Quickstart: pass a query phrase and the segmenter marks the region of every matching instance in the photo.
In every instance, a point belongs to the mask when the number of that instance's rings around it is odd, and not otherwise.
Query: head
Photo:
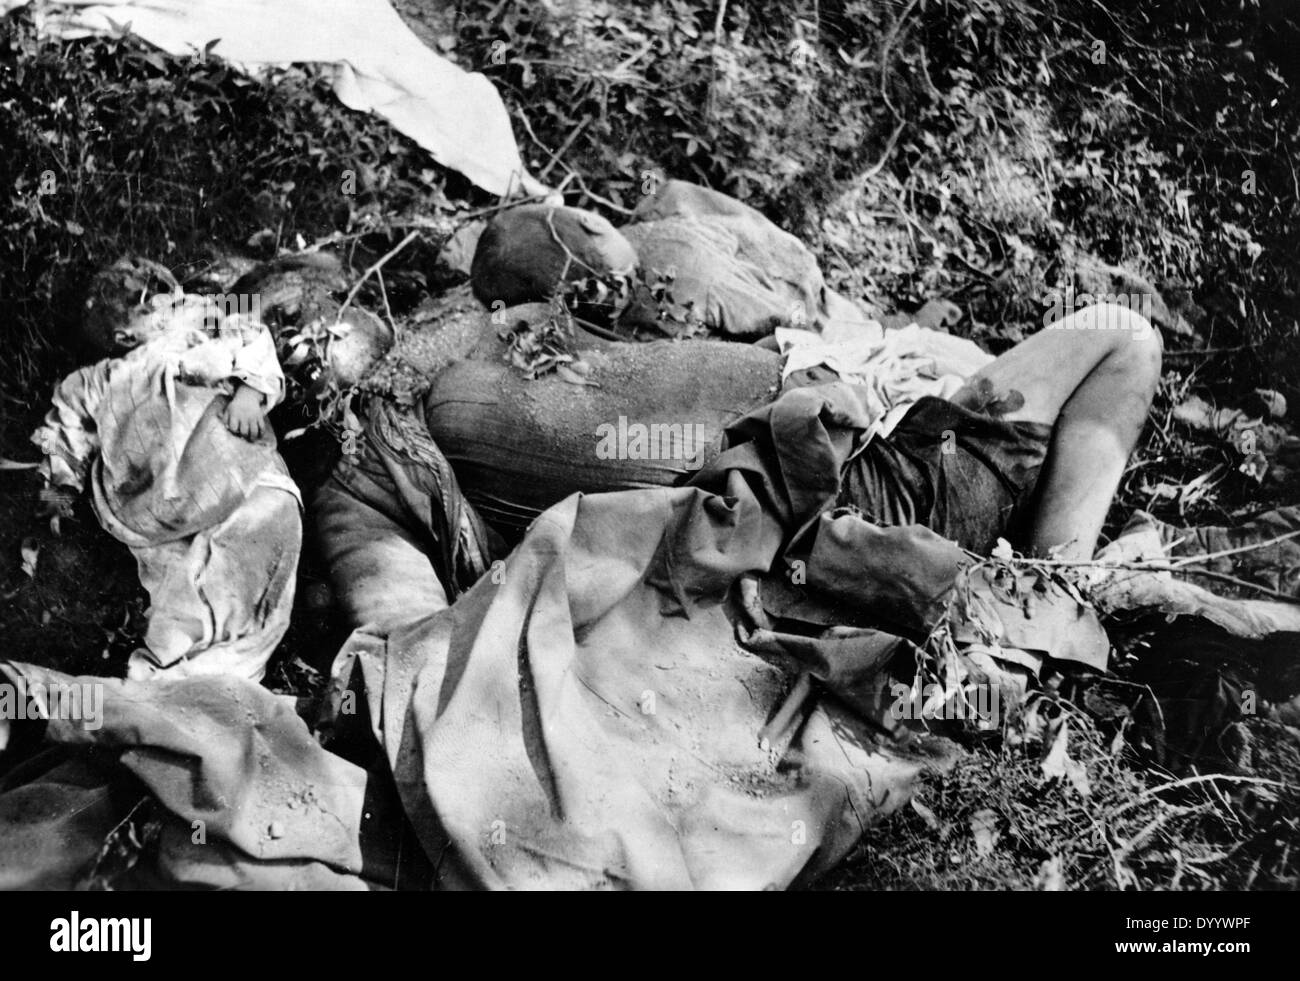
[[[329,341],[324,354],[324,369],[331,381],[341,389],[360,383],[370,367],[387,353],[394,343],[393,331],[382,319],[363,309],[350,307],[331,328]]]
[[[574,208],[542,204],[525,205],[502,212],[488,224],[478,241],[471,268],[471,282],[476,298],[491,309],[498,303],[508,307],[523,303],[546,301],[565,283],[599,276],[630,275],[638,264],[637,252],[624,236],[600,215]]]
[[[213,337],[244,339],[248,330],[257,328],[257,322],[240,314],[227,314],[220,305],[208,296],[176,292],[172,294],[158,294],[130,313],[128,319],[113,330],[113,353],[123,353],[173,331],[201,331]]]
[[[81,335],[86,344],[100,354],[119,353],[141,342],[134,337],[151,329],[146,319],[180,293],[180,286],[170,270],[156,262],[136,256],[124,256],[92,278],[84,303],[81,324]]]

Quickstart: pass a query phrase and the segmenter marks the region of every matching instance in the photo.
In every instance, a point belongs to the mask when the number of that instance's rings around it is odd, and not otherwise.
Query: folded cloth
[[[128,664],[129,678],[207,674],[230,674],[259,681],[271,656],[290,624],[302,534],[299,497],[277,486],[258,486],[224,521],[186,538],[167,541],[155,546],[133,546],[141,581],[151,600],[143,647],[134,652]]]
[[[22,763],[0,781],[0,890],[85,888],[99,872],[115,834],[145,797],[150,801],[149,824],[162,826],[141,859],[156,886],[234,889],[364,889],[365,812],[371,807],[367,774],[362,768],[323,750],[293,710],[293,700],[238,677],[185,677],[149,682],[66,675],[30,664],[0,661],[0,692],[39,695],[45,712],[12,722],[15,727],[41,728],[51,750]]]
[[[880,336],[863,335],[835,340],[807,330],[778,328],[774,335],[780,351],[784,356],[783,381],[787,387],[801,382],[800,376],[817,378],[829,371],[835,378],[864,388],[880,419],[872,432],[888,434],[913,404],[924,395],[948,400],[964,385],[965,380],[995,359],[974,342],[913,323],[885,330]]]

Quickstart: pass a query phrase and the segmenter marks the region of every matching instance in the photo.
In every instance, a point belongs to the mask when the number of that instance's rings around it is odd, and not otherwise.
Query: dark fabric
[[[1050,444],[1052,426],[1029,422],[1009,422],[969,410],[939,398],[924,397],[914,405],[889,436],[874,439],[845,468],[837,504],[860,508],[867,520],[882,526],[921,524],[975,552],[988,555],[999,537],[1014,541],[1022,536],[1038,478]]]

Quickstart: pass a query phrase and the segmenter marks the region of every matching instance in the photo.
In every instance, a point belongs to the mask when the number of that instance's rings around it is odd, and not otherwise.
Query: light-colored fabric
[[[317,63],[331,70],[335,95],[351,109],[378,113],[425,149],[439,162],[496,195],[522,189],[532,194],[545,189],[525,172],[503,102],[492,83],[480,73],[469,73],[425,47],[386,0],[63,0],[39,6],[34,14],[42,32],[65,39],[113,32],[119,25],[169,53],[181,55],[203,50],[208,43],[218,41],[212,52],[248,73],[295,63]],[[3,13],[28,5],[29,0],[0,0]]]
[[[190,535],[225,520],[256,486],[276,486],[296,495],[297,491],[275,449],[275,439],[268,429],[259,441],[248,441],[230,432],[218,416],[238,381],[264,394],[268,410],[283,398],[284,380],[269,331],[259,323],[236,316],[224,319],[216,333],[203,328],[202,308],[176,307],[167,310],[173,322],[159,325],[154,337],[121,357],[105,359],[72,373],[56,387],[51,411],[32,438],[46,456],[37,472],[55,484],[81,491],[89,481],[99,518],[108,531],[128,545],[151,546]]]
[[[149,859],[149,885],[198,888],[357,890],[367,888],[361,877],[368,774],[359,767],[322,749],[293,710],[293,701],[238,677],[200,677],[152,682],[69,676],[33,665],[0,661],[0,684],[27,694],[39,688],[50,706],[45,740],[61,750],[33,758],[0,781],[0,890],[84,888],[108,839],[143,796],[151,797],[153,810],[144,812],[162,823],[156,857]],[[96,706],[95,713],[63,711],[77,702],[55,695],[72,691],[94,695],[80,702]]]
[[[786,697],[790,680],[780,667],[738,645],[726,607],[712,602],[686,617],[661,615],[661,594],[645,579],[666,534],[687,512],[703,515],[711,495],[681,488],[570,498],[540,518],[497,576],[487,576],[449,611],[383,635],[359,631],[341,656],[358,662],[378,738],[385,747],[408,813],[437,816],[416,826],[428,854],[445,856],[443,882],[492,888],[555,889],[779,889],[830,868],[875,820],[899,806],[930,759],[890,751],[875,740],[871,726],[834,699],[813,697],[771,747],[760,746],[759,733]],[[718,533],[734,515],[717,500]],[[347,678],[355,668],[345,660],[337,674]],[[707,549],[704,539],[680,547]]]
[[[951,745],[926,737],[890,736],[889,703],[866,692],[891,640],[875,632],[767,636],[762,653],[745,646],[733,587],[742,575],[774,566],[794,532],[810,526],[836,491],[835,473],[862,438],[866,415],[849,385],[796,390],[734,431],[736,443],[691,486],[569,498],[539,517],[519,547],[451,606],[407,623],[355,632],[335,666],[333,745],[346,742],[344,731],[369,733],[360,753],[383,764],[441,888],[767,888],[802,884],[834,865],[878,818],[904,804],[922,770],[952,762]],[[166,882],[259,886],[356,886],[385,866],[367,846],[365,820],[383,781],[369,781],[362,799],[358,769],[312,746],[301,723],[268,694],[236,679],[184,679],[158,685],[105,682],[102,725],[90,731],[73,720],[52,721],[46,737],[57,744],[115,746],[126,769],[149,789],[170,830],[154,871]],[[0,791],[0,869],[13,868],[9,883],[66,882],[71,872],[61,855],[16,853],[7,843],[68,825],[66,812],[33,815],[19,809],[46,782],[67,786],[69,776],[49,773]],[[855,582],[840,582],[845,556],[822,560],[851,536],[832,534],[808,556],[810,590],[828,574],[849,604],[871,604]],[[83,682],[29,666],[0,664],[10,675],[58,683]],[[75,833],[78,857],[92,852],[81,837],[102,831],[115,814],[108,809]],[[196,820],[206,821],[209,848],[192,847],[182,833]],[[69,807],[97,799],[73,787],[59,799]],[[925,532],[919,540],[930,552],[944,545]],[[386,882],[408,881],[399,868]]]
[[[814,255],[794,236],[784,231],[756,210],[730,196],[688,182],[671,180],[638,205],[631,223],[620,230],[638,252],[641,269],[652,285],[658,276],[672,279],[667,288],[673,313],[683,317],[687,308],[709,329],[723,334],[753,338],[767,335],[780,326],[808,327],[833,340],[863,337],[880,338],[881,326],[868,313],[827,287]],[[660,303],[649,288],[638,287],[620,318],[624,325],[647,329],[659,323]]]
[[[948,399],[960,389],[967,378],[995,359],[972,341],[914,324],[886,331],[878,338],[866,334],[833,340],[808,330],[777,328],[775,338],[784,357],[783,381],[800,371],[826,367],[842,381],[859,386],[875,418],[871,429],[872,435],[888,435],[915,402],[926,396]]]
[[[200,326],[203,309],[180,303],[165,310],[175,321],[160,326],[158,335],[122,357],[107,359],[73,373],[59,384],[44,425],[32,437],[46,455],[38,471],[54,484],[79,491],[89,483],[96,514],[106,530],[132,549],[151,602],[145,650],[137,653],[128,668],[136,678],[168,668],[169,673],[233,673],[257,679],[289,624],[301,540],[300,497],[278,453],[268,424],[262,438],[253,442],[232,434],[219,416],[237,382],[260,391],[271,405],[283,398],[284,382],[269,332],[260,324],[238,316],[226,317],[212,333]]]
[[[290,624],[302,536],[298,496],[276,486],[259,486],[222,522],[191,536],[149,547],[133,546],[141,582],[151,598],[144,647],[135,651],[128,664],[128,677],[140,679],[223,673],[260,681],[269,659]]]

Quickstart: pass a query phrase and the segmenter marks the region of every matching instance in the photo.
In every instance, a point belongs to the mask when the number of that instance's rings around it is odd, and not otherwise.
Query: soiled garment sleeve
[[[96,417],[107,393],[111,361],[105,360],[80,369],[66,377],[57,387],[43,425],[33,434],[32,439],[45,456],[38,469],[38,474],[51,484],[80,491],[85,488],[91,464],[100,447]]]
[[[180,358],[179,369],[182,376],[209,385],[238,381],[265,395],[268,408],[281,402],[285,393],[284,377],[276,355],[275,345],[270,331],[258,322],[232,315],[223,322],[219,338],[206,340],[184,351]]]
[[[261,325],[244,327],[246,337],[251,334],[250,339],[235,351],[231,377],[260,392],[266,396],[266,404],[268,408],[276,405],[283,400],[285,393],[285,380],[278,359],[273,337],[268,329]]]

